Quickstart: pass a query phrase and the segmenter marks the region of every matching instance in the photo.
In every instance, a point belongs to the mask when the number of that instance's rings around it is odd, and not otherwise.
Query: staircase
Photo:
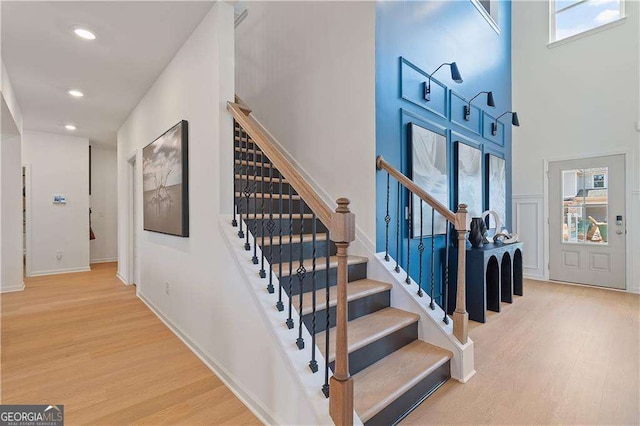
[[[283,158],[258,129],[255,121],[250,120],[248,106],[233,102],[228,106],[235,119],[234,217],[233,224],[238,227],[238,235],[256,266],[256,273],[264,278],[266,291],[274,294],[274,306],[283,313],[284,322],[289,328],[298,330],[297,347],[310,353],[309,367],[312,372],[325,375],[323,391],[328,398],[331,394],[331,414],[336,424],[349,424],[349,412],[354,410],[365,425],[389,425],[397,423],[450,378],[451,352],[418,339],[419,315],[393,307],[391,301],[392,284],[367,278],[368,258],[346,254],[350,238],[336,238],[338,223],[350,229],[348,200],[340,199],[336,212],[322,210],[318,200],[305,195],[309,189],[298,182],[298,175],[278,168]],[[315,359],[316,346],[324,356],[326,363]],[[312,340],[304,341],[301,327],[306,327]],[[335,380],[329,381],[333,371]],[[346,219],[341,222],[334,217]]]

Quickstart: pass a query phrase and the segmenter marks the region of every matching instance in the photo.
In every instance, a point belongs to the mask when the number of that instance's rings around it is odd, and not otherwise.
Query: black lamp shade
[[[495,107],[495,104],[493,95],[492,91],[489,91],[487,94],[487,105],[490,107]]]
[[[520,125],[517,113],[515,112],[513,112],[512,115],[512,125],[517,127],[521,126]]]
[[[454,82],[458,83],[462,83],[463,81],[458,68],[456,62],[452,62],[450,65],[451,73],[451,77]]]

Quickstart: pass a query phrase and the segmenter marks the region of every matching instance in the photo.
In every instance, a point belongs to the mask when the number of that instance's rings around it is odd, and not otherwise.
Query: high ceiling
[[[1,53],[22,112],[24,129],[89,137],[91,143],[115,146],[117,131],[128,115],[210,9],[213,3],[208,1],[78,1],[72,2],[42,1],[3,1],[1,3]],[[77,27],[87,28],[96,34],[96,40],[89,41],[77,37],[72,30]],[[83,98],[74,98],[67,93],[69,89],[77,89],[85,93]],[[78,128],[74,131],[65,130],[65,124],[73,124]]]

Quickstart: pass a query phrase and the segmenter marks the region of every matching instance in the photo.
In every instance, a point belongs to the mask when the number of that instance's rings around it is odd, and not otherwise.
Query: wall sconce
[[[492,135],[495,136],[497,133],[497,124],[499,119],[503,116],[507,114],[512,114],[512,125],[518,127],[519,127],[519,121],[517,113],[518,112],[506,111],[495,119],[496,120],[492,123],[491,130]]]
[[[450,66],[451,74],[451,79],[455,82],[459,84],[463,82],[463,80],[458,69],[456,62],[450,63],[444,63],[439,66],[436,70],[432,72],[429,76],[428,82],[424,82],[424,96],[425,100],[430,101],[430,84],[432,75],[436,73],[439,69],[445,65]]]
[[[468,104],[463,107],[464,109],[464,120],[469,122],[471,110],[471,102],[476,98],[482,94],[486,93],[487,95],[487,106],[491,107],[495,107],[495,104],[493,96],[492,91],[483,91],[472,97],[468,102]]]

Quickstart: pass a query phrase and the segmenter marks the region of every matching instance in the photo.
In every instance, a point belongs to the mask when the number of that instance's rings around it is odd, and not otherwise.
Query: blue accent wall
[[[377,1],[376,6],[376,152],[410,178],[408,124],[413,123],[445,135],[448,142],[450,209],[455,211],[456,196],[454,182],[454,142],[459,141],[482,148],[483,167],[486,171],[485,154],[490,153],[507,159],[507,211],[506,225],[511,231],[511,127],[509,115],[503,117],[496,136],[491,135],[491,120],[498,114],[511,109],[511,2],[504,0],[499,2],[499,19],[500,35],[495,31],[470,0],[452,1]],[[385,251],[386,173],[378,171],[376,179],[376,243],[378,251]],[[441,63],[456,61],[464,82],[458,85],[451,80],[449,67],[442,67],[432,80],[431,102],[424,101],[422,84]],[[479,92],[493,90],[496,108],[487,107],[484,94],[473,101],[470,122],[463,119],[464,102]],[[391,199],[390,252],[393,257],[397,256],[395,239],[396,183],[391,178]],[[430,285],[430,237],[425,239],[423,284]],[[411,275],[417,281],[418,269],[416,240],[411,240]],[[406,260],[408,228],[405,223],[402,227],[401,249],[399,257],[404,267]],[[436,248],[444,247],[444,236],[436,237]],[[486,189],[483,182],[486,209]],[[402,206],[407,201],[403,195]],[[439,273],[435,281],[440,282]]]

